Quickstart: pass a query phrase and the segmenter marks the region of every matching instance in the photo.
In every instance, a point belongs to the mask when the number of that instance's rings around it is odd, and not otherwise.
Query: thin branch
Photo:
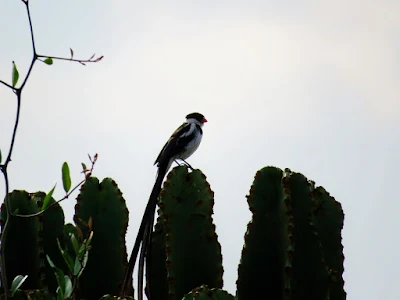
[[[10,146],[9,152],[6,159],[4,163],[5,164],[1,166],[3,173],[7,173],[7,169],[8,165],[11,160],[11,156],[14,148],[15,140],[19,122],[20,117],[21,99],[21,90],[19,89],[16,90],[17,98],[17,103],[16,118],[13,130]]]
[[[36,49],[33,28],[29,5],[29,0],[21,0],[25,5],[29,23],[33,56],[27,73],[20,87],[16,88],[2,80],[0,80],[0,84],[1,84],[11,89],[17,96],[17,105],[16,118],[11,139],[10,149],[4,164],[0,164],[0,170],[3,174],[5,182],[5,202],[7,214],[7,218],[1,232],[2,232],[0,239],[0,273],[2,286],[4,290],[4,295],[0,295],[6,300],[9,298],[9,291],[7,279],[5,262],[6,262],[4,251],[7,239],[6,238],[8,231],[8,227],[9,219],[16,216],[21,217],[31,217],[42,214],[53,205],[66,199],[89,178],[93,170],[94,165],[96,161],[97,153],[93,162],[91,159],[92,166],[90,171],[84,170],[85,175],[85,179],[83,180],[60,200],[50,205],[44,210],[37,214],[29,215],[15,215],[11,212],[9,192],[10,189],[7,169],[10,162],[13,151],[20,117],[21,101],[21,97],[22,91],[26,84],[31,74],[34,64],[39,57],[49,57],[53,59],[73,61],[78,62],[85,65],[85,62],[97,62],[101,60],[103,56],[93,59],[94,55],[89,60],[82,60],[72,59],[73,53],[71,48],[71,57],[70,59],[58,57],[37,55]]]
[[[29,23],[30,27],[31,39],[33,52],[36,54],[35,40],[34,37],[32,21],[31,19],[29,5],[29,1],[27,0],[25,1],[23,1],[26,7]]]
[[[92,162],[92,165],[89,171],[85,173],[85,178],[81,181],[71,190],[61,199],[56,201],[51,204],[45,209],[33,214],[22,215],[18,214],[14,214],[10,212],[13,216],[23,218],[29,218],[39,216],[41,215],[48,210],[53,206],[69,198],[70,195],[83,184],[90,178],[92,173],[93,173],[94,166],[97,160],[97,155],[96,153],[95,158]]]
[[[0,79],[0,83],[13,90],[14,90],[16,89],[9,84],[1,80]]]
[[[5,223],[3,227],[0,241],[1,253],[1,277],[4,288],[5,294],[5,298],[8,299],[8,286],[6,270],[5,264],[6,262],[4,253],[3,249],[5,249],[6,242],[6,238],[8,233],[8,228],[9,220],[12,216],[10,205],[9,192],[9,182],[7,169],[8,165],[11,160],[11,156],[14,148],[16,134],[19,122],[20,117],[21,97],[21,90],[16,90],[17,98],[17,107],[16,118],[13,130],[9,152],[6,159],[5,163],[2,165],[0,165],[0,168],[3,174],[5,182],[5,190],[6,194],[5,199],[5,203],[7,214],[7,218]]]
[[[29,1],[27,0],[22,0],[26,7],[29,22],[31,38],[33,54],[32,60],[30,66],[23,82],[19,89],[21,92],[27,82],[36,60],[37,60],[37,55],[36,50],[34,37],[33,28],[30,12],[29,5]]]
[[[19,89],[16,89],[21,91],[22,91],[22,90],[27,82],[27,81],[30,76],[30,74],[37,59],[37,54],[35,53],[34,52],[33,57],[31,63],[25,78],[22,84]]]
[[[3,173],[5,181],[6,193],[5,199],[5,203],[7,214],[7,218],[5,222],[4,226],[2,226],[0,242],[1,250],[1,255],[0,259],[1,263],[1,281],[4,288],[4,294],[6,300],[8,297],[9,290],[8,289],[8,283],[6,269],[6,259],[4,253],[4,251],[7,239],[9,219],[12,217],[10,211],[11,210],[9,204],[10,204],[8,190],[9,192],[9,184],[8,175],[6,169],[0,168]]]
[[[84,183],[85,183],[87,179],[85,178],[80,182],[67,194],[61,199],[56,201],[51,204],[45,209],[33,214],[24,215],[16,214],[12,214],[13,216],[23,218],[29,218],[39,216],[46,212],[48,210],[53,206],[63,201],[69,197],[74,191]],[[88,178],[89,178],[91,174],[90,173]]]
[[[69,58],[53,56],[41,55],[37,55],[38,58],[50,58],[56,60],[62,60],[67,61],[78,62],[82,64],[85,63],[89,63],[98,62],[102,60],[103,58],[103,56],[98,57],[94,59],[93,58],[93,57],[89,59],[79,59]]]

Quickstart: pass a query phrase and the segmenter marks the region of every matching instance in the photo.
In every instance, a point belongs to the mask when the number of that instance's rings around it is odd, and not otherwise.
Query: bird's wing
[[[175,155],[181,152],[187,144],[193,137],[194,131],[194,126],[188,123],[184,123],[176,129],[164,146],[160,152],[154,164],[166,163]]]

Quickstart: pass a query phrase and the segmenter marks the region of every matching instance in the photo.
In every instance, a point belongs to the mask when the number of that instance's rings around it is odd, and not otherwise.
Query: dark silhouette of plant
[[[99,62],[104,57],[102,56],[95,57],[95,53],[88,59],[78,59],[74,58],[74,51],[70,48],[70,58],[38,54],[35,44],[34,33],[29,4],[29,0],[21,0],[25,6],[29,23],[32,48],[32,59],[25,77],[19,87],[17,86],[20,81],[18,69],[16,63],[13,61],[12,76],[12,80],[11,84],[0,79],[0,84],[8,88],[16,95],[17,99],[16,116],[9,149],[3,164],[2,161],[1,148],[0,151],[0,169],[4,177],[5,185],[5,201],[8,217],[3,229],[3,233],[1,237],[1,243],[0,247],[3,248],[7,231],[8,220],[13,217],[33,217],[41,214],[46,210],[51,207],[51,205],[47,206],[45,198],[42,209],[39,213],[30,215],[20,215],[11,211],[9,203],[9,187],[8,166],[11,161],[20,117],[20,111],[22,99],[22,92],[31,74],[33,67],[38,60],[48,65],[52,65],[54,60],[60,60],[77,62],[84,66],[87,63]],[[83,172],[86,177],[71,190],[71,185],[68,165],[64,164],[62,169],[64,190],[66,191],[66,195],[56,203],[68,198],[71,194],[74,191],[87,180],[90,176],[97,158],[97,153],[93,158],[89,157],[92,166],[88,169],[83,163]],[[1,279],[5,294],[6,300],[9,295],[9,286],[6,274],[4,251],[1,251]],[[54,188],[48,193],[50,200]]]

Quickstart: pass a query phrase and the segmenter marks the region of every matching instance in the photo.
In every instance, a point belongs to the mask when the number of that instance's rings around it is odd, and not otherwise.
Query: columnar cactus
[[[253,216],[245,236],[245,243],[239,268],[239,277],[237,283],[237,300],[255,299],[265,293],[272,299],[321,299],[338,300],[345,299],[346,295],[343,289],[343,258],[340,232],[342,228],[344,216],[340,204],[327,194],[323,188],[314,189],[314,184],[298,173],[294,173],[287,169],[283,172],[279,169],[272,167],[267,167],[257,172],[248,197],[249,206]]]
[[[214,289],[216,288],[210,289],[204,285],[201,286],[193,290],[182,298],[182,300],[191,300],[195,299],[198,300],[235,300],[235,297],[231,295],[225,291],[220,289]]]
[[[151,264],[146,266],[147,283],[146,290],[146,294],[151,295],[151,299],[164,300],[168,300],[168,288],[169,288],[167,279],[168,275],[166,264],[167,257],[166,256],[166,247],[165,243],[166,237],[164,222],[163,218],[158,210],[159,216],[152,235],[151,245],[149,250],[150,254],[150,260]],[[151,281],[149,280],[151,277]]]
[[[12,281],[16,275],[29,275],[24,284],[24,289],[34,289],[47,288],[51,291],[55,291],[57,287],[55,276],[45,257],[47,253],[61,268],[65,268],[65,264],[58,248],[57,239],[62,238],[64,222],[64,214],[59,204],[54,204],[55,200],[51,198],[49,202],[50,208],[39,216],[28,218],[10,217],[5,241],[3,247],[5,253],[8,283]],[[28,193],[25,191],[14,191],[8,195],[10,196],[11,212],[16,212],[21,215],[26,215],[38,213],[41,209],[45,193],[41,192],[33,193]],[[5,234],[3,230],[7,215],[5,203],[2,204],[1,214],[2,234]]]
[[[9,217],[7,232],[4,231],[4,225],[7,219],[7,212],[4,202],[1,210],[2,234],[6,234],[2,248],[4,252],[6,263],[8,282],[10,282],[18,275],[28,275],[25,285],[25,289],[37,289],[43,287],[39,274],[42,262],[40,257],[39,238],[40,225],[38,217],[32,218],[25,218]],[[33,214],[39,211],[35,196],[24,191],[13,191],[9,196],[10,208],[12,212],[17,212],[20,214]],[[24,238],[21,237],[24,232]],[[23,255],[20,254],[22,249]]]
[[[82,297],[89,299],[97,299],[106,294],[118,294],[120,285],[123,279],[127,263],[127,255],[125,241],[125,236],[128,223],[128,210],[124,199],[116,183],[111,178],[106,178],[100,184],[98,178],[90,177],[81,188],[75,208],[75,213],[74,220],[85,238],[93,231],[92,247],[89,253],[89,259],[86,267],[81,277],[80,286]]]
[[[186,167],[181,166],[173,169],[169,174],[161,193],[159,202],[160,210],[160,217],[163,221],[163,225],[159,224],[160,231],[164,225],[165,236],[166,262],[159,260],[152,262],[153,274],[157,272],[165,272],[165,264],[167,272],[168,291],[169,295],[164,295],[159,299],[180,299],[192,289],[203,284],[213,287],[221,288],[223,284],[222,277],[223,272],[221,248],[218,242],[212,218],[214,200],[212,192],[204,174],[198,170],[189,173]],[[161,252],[162,246],[155,246],[160,233],[156,230],[153,241],[153,251]],[[152,281],[149,289],[152,291]],[[159,284],[153,288],[159,288]]]
[[[250,299],[293,300],[311,299],[322,300],[343,300],[347,298],[343,286],[343,247],[341,243],[341,233],[344,217],[341,205],[321,187],[317,187],[301,174],[272,167],[266,167],[257,172],[247,200],[253,216],[247,227],[242,255],[238,270],[237,291],[235,297],[222,290],[223,283],[222,278],[223,271],[221,249],[212,219],[214,195],[203,173],[198,170],[189,171],[186,167],[181,166],[173,169],[169,174],[159,197],[159,214],[151,242],[146,268],[148,298],[154,300],[218,299],[223,300],[246,300]],[[6,258],[7,278],[10,283],[16,275],[29,275],[22,287],[23,291],[17,291],[14,299],[55,299],[55,293],[58,287],[54,274],[56,268],[60,269],[66,274],[71,274],[71,265],[64,262],[66,252],[73,258],[81,244],[93,231],[93,236],[86,266],[80,277],[73,275],[75,297],[89,299],[115,299],[127,265],[125,238],[128,221],[128,211],[121,192],[113,180],[106,178],[100,183],[97,178],[91,177],[83,185],[77,199],[74,219],[76,226],[69,224],[64,225],[64,215],[60,206],[52,198],[49,204],[55,204],[40,216],[25,218],[8,215],[3,203],[1,213],[2,232],[4,239],[2,247]],[[10,211],[20,214],[32,214],[40,212],[45,194],[41,192],[31,194],[24,191],[15,191],[9,194]],[[57,268],[51,267],[46,259],[46,254]],[[4,223],[9,218],[7,229],[4,233]],[[61,254],[59,247],[63,249],[64,259]]]

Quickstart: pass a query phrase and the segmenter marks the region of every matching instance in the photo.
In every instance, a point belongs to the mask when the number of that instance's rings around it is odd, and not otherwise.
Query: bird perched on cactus
[[[131,281],[134,268],[140,248],[141,250],[139,259],[138,284],[138,299],[141,300],[143,297],[143,286],[144,260],[150,244],[154,221],[154,216],[157,203],[157,199],[161,190],[162,182],[172,163],[177,160],[182,160],[188,167],[192,168],[185,160],[193,154],[199,146],[203,136],[202,128],[207,119],[201,114],[196,112],[187,115],[186,120],[182,125],[178,127],[168,140],[160,152],[154,164],[158,167],[157,177],[144,213],[133,248],[124,280],[121,290],[121,297],[126,294],[128,285]]]

